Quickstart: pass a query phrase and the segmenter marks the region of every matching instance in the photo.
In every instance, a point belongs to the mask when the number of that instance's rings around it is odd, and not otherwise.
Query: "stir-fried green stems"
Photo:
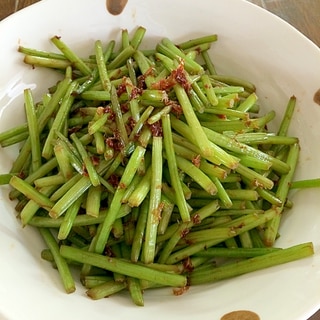
[[[290,190],[300,188],[314,188],[320,186],[319,178],[293,181],[300,150],[298,137],[288,136],[289,128],[294,113],[296,97],[290,98],[278,130],[274,132],[267,129],[276,116],[275,110],[262,114],[254,84],[232,76],[218,74],[209,50],[217,40],[217,35],[206,35],[177,44],[165,37],[153,48],[141,49],[146,29],[139,26],[132,35],[127,29],[122,30],[119,45],[112,39],[106,44],[96,39],[90,57],[83,58],[57,36],[52,37],[51,41],[61,53],[56,53],[20,47],[18,51],[25,55],[24,62],[34,66],[51,68],[62,76],[61,80],[50,88],[40,101],[34,101],[31,89],[24,90],[26,123],[0,133],[0,145],[4,148],[20,142],[19,153],[8,173],[0,174],[0,184],[12,186],[9,198],[17,201],[16,207],[22,226],[38,228],[47,246],[41,256],[57,268],[66,292],[73,292],[75,288],[69,266],[77,270],[90,298],[99,299],[127,290],[133,302],[140,307],[144,305],[143,293],[146,289],[166,286],[177,287],[182,293],[188,286],[216,281],[303,258],[313,254],[312,242],[282,249],[274,246],[281,232],[281,220],[291,206]]]

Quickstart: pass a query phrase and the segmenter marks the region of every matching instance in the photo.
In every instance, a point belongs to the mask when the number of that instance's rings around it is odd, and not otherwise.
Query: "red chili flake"
[[[194,266],[192,265],[192,261],[190,257],[189,257],[184,260],[183,261],[183,266],[184,270],[185,270],[190,273],[191,272],[194,270]]]
[[[111,106],[109,105],[103,108],[103,113],[109,114],[108,119],[110,121],[114,121],[115,119],[115,114]]]
[[[151,75],[151,76],[154,75],[154,70],[151,66],[144,74],[137,77],[137,88],[141,90],[145,88],[146,88],[145,81],[146,78]]]
[[[109,137],[106,139],[106,143],[108,146],[116,151],[121,151],[123,149],[124,145],[122,140],[119,135],[115,132],[113,137]]]
[[[202,156],[198,155],[196,157],[192,159],[192,163],[197,167],[199,168],[201,163],[201,157]]]
[[[122,96],[120,95],[126,92],[126,84],[123,82],[118,86],[117,91],[117,95],[120,96]]]
[[[219,118],[223,120],[226,120],[227,118],[227,116],[223,114],[219,114],[218,117]]]
[[[201,219],[199,215],[200,214],[195,214],[193,218],[192,219],[193,223],[196,225],[201,223]]]
[[[240,229],[244,227],[245,225],[245,223],[241,223],[237,226],[234,226],[230,228],[231,230],[231,232],[236,232],[237,229]]]
[[[137,87],[141,90],[142,90],[146,88],[145,81],[145,76],[143,75],[141,75],[137,77]]]
[[[99,165],[100,161],[99,157],[93,155],[92,157],[91,155],[91,160],[94,166],[95,166]]]
[[[131,133],[136,123],[136,121],[131,117],[130,116],[126,124],[125,125],[126,131],[128,135],[128,137]]]
[[[168,91],[169,90],[176,84],[177,84],[177,82],[171,73],[168,77],[160,80],[156,83],[155,82],[152,86],[153,89],[162,90]]]
[[[155,220],[160,221],[161,219],[161,214],[163,210],[164,204],[162,201],[155,210],[154,209],[152,213]]]
[[[103,113],[112,113],[113,112],[111,106],[109,105],[105,106],[103,108]]]
[[[155,72],[155,71],[151,66],[145,73],[144,75],[145,77],[149,76],[153,76]]]
[[[173,70],[172,74],[177,82],[178,83],[187,91],[190,91],[191,85],[187,79],[186,74],[184,68],[184,64],[182,59],[177,69]]]
[[[190,229],[186,228],[183,230],[182,231],[180,235],[181,238],[184,238],[190,231]]]
[[[150,125],[149,126],[149,127],[151,131],[153,136],[159,137],[163,135],[163,133],[162,126],[160,121],[158,121]]]
[[[122,103],[120,106],[122,113],[125,113],[129,111],[129,105],[126,101],[126,103]]]
[[[105,255],[109,257],[116,257],[116,256],[111,247],[110,246],[106,246],[104,252]]]
[[[25,172],[21,171],[18,175],[19,178],[24,179],[26,178],[26,176]]]
[[[76,98],[77,97],[80,95],[75,91],[74,90],[71,94],[71,96]]]
[[[126,189],[127,187],[127,185],[123,183],[119,183],[118,186],[119,189]]]
[[[154,89],[169,91],[174,85],[179,84],[188,92],[191,88],[191,85],[188,80],[186,76],[186,73],[184,68],[184,64],[183,60],[181,60],[179,65],[176,69],[172,71],[170,75],[166,78],[159,80],[159,82],[153,84],[152,87]]]
[[[135,127],[136,123],[136,120],[134,118],[130,117],[129,118],[127,124],[130,128],[131,130]]]
[[[175,296],[179,296],[183,294],[189,290],[189,286],[185,286],[180,288],[175,288],[173,289],[173,293]]]
[[[118,176],[114,174],[111,174],[109,178],[108,177],[108,181],[114,188],[118,187],[119,183],[120,180]]]
[[[68,128],[68,133],[71,134],[79,131],[80,129],[81,131],[81,126],[74,126],[76,127]]]
[[[140,95],[142,94],[142,89],[135,86],[132,89],[131,93],[129,98],[131,99],[135,99],[136,98]]]
[[[87,169],[83,163],[82,170],[83,171],[82,175],[88,177],[88,174]]]
[[[171,108],[173,114],[175,114],[178,119],[183,113],[183,110],[180,104],[178,104],[174,102],[174,103],[171,104],[172,108],[172,110]]]

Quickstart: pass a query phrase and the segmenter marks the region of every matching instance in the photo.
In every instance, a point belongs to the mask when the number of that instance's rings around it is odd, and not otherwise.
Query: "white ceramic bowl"
[[[22,90],[30,86],[38,99],[44,90],[55,82],[50,71],[34,70],[23,64],[21,55],[16,51],[18,44],[39,49],[53,49],[48,40],[52,35],[58,35],[76,51],[84,55],[91,53],[95,39],[104,41],[117,36],[121,27],[133,31],[139,24],[147,28],[147,45],[152,45],[165,36],[177,42],[205,34],[218,33],[219,39],[212,49],[211,54],[219,73],[239,76],[255,83],[262,107],[266,111],[276,109],[278,124],[291,94],[297,96],[297,108],[289,134],[300,137],[301,147],[301,156],[296,175],[297,180],[320,177],[320,153],[318,147],[320,136],[318,126],[320,119],[320,106],[313,101],[314,94],[320,87],[320,74],[318,70],[320,59],[320,50],[302,35],[282,20],[243,0],[204,0],[200,1],[184,0],[130,0],[121,15],[113,16],[108,13],[103,0],[44,0],[0,22],[0,70],[0,127],[1,131],[23,122]],[[296,191],[290,195],[295,206],[282,222],[278,246],[285,247],[312,240],[315,247],[315,255],[309,258],[213,284],[191,288],[185,295],[174,297],[170,290],[154,290],[145,294],[145,308],[135,307],[130,300],[121,295],[99,301],[90,301],[79,283],[76,293],[69,295],[64,293],[57,273],[38,256],[44,246],[37,233],[29,227],[22,229],[15,217],[13,204],[7,200],[8,188],[0,188],[0,254],[0,319],[9,319],[103,319],[107,318],[120,319],[218,319],[227,312],[242,309],[255,311],[262,319],[282,320],[306,319],[320,307],[320,271],[319,238],[320,218],[318,210],[319,190]],[[0,173],[7,173],[17,151],[16,146],[0,150]]]

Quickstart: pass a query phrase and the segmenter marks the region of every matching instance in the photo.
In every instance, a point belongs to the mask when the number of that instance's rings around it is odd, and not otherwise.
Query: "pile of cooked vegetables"
[[[283,249],[275,247],[282,215],[293,205],[288,196],[290,189],[310,186],[318,181],[292,182],[300,150],[298,138],[287,135],[296,100],[294,96],[289,99],[283,119],[276,133],[267,128],[277,114],[273,111],[262,114],[254,85],[247,81],[217,73],[209,51],[218,36],[208,35],[177,44],[165,37],[154,48],[142,49],[142,44],[146,30],[139,26],[131,35],[127,30],[121,30],[120,41],[112,40],[104,45],[99,39],[95,42],[92,55],[83,59],[56,35],[50,40],[60,53],[19,47],[25,62],[34,68],[47,67],[62,75],[61,79],[44,93],[41,101],[35,101],[31,89],[24,89],[26,123],[0,133],[0,143],[3,148],[18,143],[21,147],[9,173],[0,175],[0,183],[12,186],[9,197],[17,202],[16,207],[22,226],[37,227],[47,246],[41,253],[42,258],[48,260],[58,271],[67,293],[75,291],[75,282],[69,268],[79,269],[80,279],[92,299],[102,298],[127,289],[135,305],[144,305],[143,292],[149,288],[172,286],[175,294],[181,294],[191,286],[220,280],[313,255],[313,243],[306,243]]]

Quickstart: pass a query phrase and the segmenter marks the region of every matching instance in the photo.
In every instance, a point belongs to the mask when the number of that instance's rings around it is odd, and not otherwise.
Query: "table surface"
[[[320,47],[320,0],[247,0],[264,8],[269,11],[277,15],[292,25],[301,32],[318,46]],[[40,0],[0,0],[0,20],[13,13]],[[320,320],[320,310],[319,312],[318,312],[308,320]]]

